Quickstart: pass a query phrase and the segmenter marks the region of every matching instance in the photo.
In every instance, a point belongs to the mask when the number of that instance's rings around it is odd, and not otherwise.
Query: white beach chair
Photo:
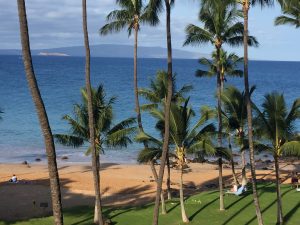
[[[297,192],[300,192],[300,186],[299,188],[300,184],[297,184],[296,189]]]

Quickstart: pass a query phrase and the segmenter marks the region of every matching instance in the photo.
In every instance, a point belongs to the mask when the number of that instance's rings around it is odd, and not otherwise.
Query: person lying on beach
[[[246,190],[247,192],[247,190],[246,186],[243,185],[241,186],[235,191],[231,191],[232,189],[228,191],[225,192],[225,194],[232,194],[238,196],[239,196],[245,192]]]
[[[238,188],[239,187],[235,184],[233,184],[233,186],[230,190],[230,192],[237,192]]]
[[[11,183],[18,183],[18,180],[16,175],[14,174],[10,180],[8,181]]]

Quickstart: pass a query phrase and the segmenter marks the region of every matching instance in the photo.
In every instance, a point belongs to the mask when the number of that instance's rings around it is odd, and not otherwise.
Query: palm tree
[[[238,64],[243,60],[243,59],[237,56],[236,54],[232,53],[228,55],[228,53],[221,48],[220,51],[220,78],[221,82],[220,86],[221,92],[223,91],[224,87],[224,82],[227,81],[226,76],[241,77],[242,77],[244,71],[237,69]],[[199,77],[210,77],[214,76],[218,74],[218,64],[217,53],[215,50],[212,55],[212,60],[205,58],[204,57],[199,60],[199,63],[209,68],[207,69],[209,70],[200,70],[200,69],[196,71],[196,76]],[[235,172],[234,165],[234,161],[232,156],[231,161],[233,177],[235,182],[237,186],[239,184],[238,183]],[[231,149],[230,133],[228,130],[227,134],[228,134],[229,149]],[[221,184],[218,185],[222,188],[222,180],[220,179]],[[221,191],[220,194],[222,194]],[[222,198],[222,196],[219,197]]]
[[[243,71],[237,68],[239,63],[243,62],[243,58],[238,57],[236,54],[232,53],[229,54],[221,48],[220,53],[220,68],[221,90],[225,89],[224,88],[224,82],[228,81],[227,80],[226,78],[227,76],[238,77],[242,77],[243,75]],[[204,57],[200,59],[199,58],[199,63],[209,68],[207,69],[209,70],[202,70],[200,69],[196,71],[196,76],[201,78],[202,77],[212,77],[217,75],[217,68],[218,64],[216,51],[215,50],[212,54],[212,60],[208,59]]]
[[[146,111],[150,111],[153,109],[158,109],[159,107],[163,107],[166,101],[167,97],[168,80],[167,73],[166,71],[157,71],[157,73],[155,79],[151,79],[149,88],[140,88],[138,92],[139,92],[139,95],[146,99],[149,102],[144,104],[141,107],[141,109]],[[184,95],[191,91],[193,87],[192,85],[188,85],[186,84],[181,87],[177,90],[176,83],[176,76],[177,75],[173,74],[172,79],[173,84],[172,95],[172,102],[177,102],[177,103],[185,101]]]
[[[108,23],[101,28],[100,31],[101,35],[106,35],[115,32],[120,32],[122,29],[127,28],[128,34],[129,37],[134,30],[134,84],[135,106],[135,110],[137,114],[137,118],[138,124],[140,131],[144,131],[143,130],[141,115],[139,103],[138,89],[137,66],[137,59],[138,37],[138,33],[140,29],[141,24],[149,24],[152,26],[158,25],[159,21],[157,14],[153,14],[149,13],[149,7],[144,5],[144,0],[116,0],[116,3],[122,8],[119,10],[115,10],[107,15],[107,19]]]
[[[17,0],[18,7],[18,11],[20,28],[20,32],[22,49],[23,59],[27,81],[37,113],[44,139],[47,157],[49,175],[50,181],[50,185],[52,205],[54,220],[55,225],[63,225],[63,217],[59,176],[57,167],[55,147],[51,130],[44,103],[40,93],[39,89],[35,75],[31,56],[30,43],[29,38],[25,0]]]
[[[299,136],[296,132],[295,127],[295,121],[300,118],[300,98],[296,99],[289,110],[287,106],[283,95],[276,92],[272,92],[274,93],[267,94],[262,105],[262,112],[256,107],[255,109],[258,114],[257,122],[258,126],[258,131],[261,137],[265,138],[266,140],[270,141],[269,149],[272,153],[274,158],[275,166],[276,179],[277,201],[277,224],[283,224],[283,217],[281,195],[280,187],[281,179],[280,181],[279,159],[282,155],[289,156],[300,156],[300,145]]]
[[[150,111],[154,109],[163,108],[165,104],[167,96],[167,89],[168,83],[167,72],[163,71],[158,71],[156,75],[156,79],[155,80],[151,80],[150,88],[143,88],[139,89],[139,94],[146,99],[150,103],[147,103],[141,106],[142,111],[143,110]],[[173,75],[173,88],[172,92],[173,94],[172,98],[172,102],[179,102],[184,101],[184,95],[192,89],[192,85],[186,85],[182,86],[179,90],[176,90],[176,77],[177,76]],[[170,200],[171,199],[170,176],[170,169],[169,154],[167,154],[167,187],[168,199]],[[149,159],[150,165],[154,165],[153,164],[153,159]],[[165,131],[161,131],[162,133],[161,134],[163,138],[163,132]],[[152,171],[153,169],[154,166],[152,166]],[[164,211],[163,209],[162,212]]]
[[[247,112],[246,105],[245,92],[240,92],[236,87],[231,86],[226,88],[221,97],[224,105],[224,112],[223,114],[228,125],[229,130],[235,132],[235,140],[240,149],[241,154],[242,158],[241,163],[242,161],[242,185],[246,185],[247,181],[246,174],[246,167],[245,169],[246,164],[245,151],[248,147],[248,139],[246,138],[247,134]],[[255,89],[255,87],[251,87],[250,96]]]
[[[83,24],[84,42],[86,54],[86,60],[85,69],[87,97],[88,113],[88,122],[89,126],[90,140],[92,156],[92,166],[94,182],[95,196],[95,204],[94,223],[96,224],[103,225],[104,223],[102,213],[101,197],[100,186],[100,177],[99,173],[100,165],[98,162],[99,155],[96,150],[95,143],[95,137],[94,118],[92,106],[92,95],[91,91],[90,70],[90,50],[88,32],[87,23],[87,19],[86,0],[82,0],[82,10]]]
[[[100,162],[100,158],[99,154],[104,151],[105,147],[109,148],[116,147],[127,147],[128,144],[132,142],[131,138],[136,130],[136,127],[131,126],[136,122],[134,118],[127,119],[113,126],[113,112],[112,105],[114,102],[115,98],[106,99],[106,95],[102,86],[100,85],[97,90],[91,88],[94,123],[94,139],[96,154],[90,145],[86,152],[87,155],[92,154],[92,157],[96,157],[96,166],[99,176]],[[58,134],[54,135],[56,140],[63,145],[70,146],[76,148],[92,141],[90,135],[88,104],[88,94],[85,88],[81,90],[82,98],[82,104],[75,104],[73,111],[74,117],[67,115],[63,116],[63,120],[67,121],[70,126],[71,130],[69,134]],[[96,204],[95,211],[95,215],[103,216],[97,213],[98,208]],[[101,224],[101,219],[96,217],[96,222]]]
[[[105,148],[120,147],[127,147],[132,141],[131,139],[136,131],[135,122],[135,118],[129,118],[122,121],[115,125],[113,125],[113,110],[112,106],[116,98],[114,97],[107,99],[106,94],[102,85],[101,85],[96,89],[91,89],[93,104],[92,102],[95,128],[95,147],[98,154],[104,152]],[[73,110],[73,117],[69,115],[66,115],[61,118],[70,124],[70,134],[55,134],[54,137],[59,143],[67,146],[71,146],[75,148],[79,147],[90,141],[89,125],[88,120],[88,98],[86,89],[81,89],[82,100],[82,104],[75,104]],[[88,156],[92,151],[91,147],[88,147],[86,153]]]
[[[189,220],[186,214],[184,204],[183,181],[183,174],[186,167],[187,169],[185,153],[192,153],[201,151],[206,154],[212,155],[215,154],[215,148],[212,143],[208,137],[208,134],[212,133],[216,130],[213,124],[206,124],[207,120],[212,117],[204,113],[192,128],[190,125],[195,115],[193,110],[188,106],[189,100],[188,98],[183,104],[172,103],[171,107],[170,116],[170,140],[175,149],[173,156],[175,156],[177,160],[177,164],[180,171],[180,181],[179,186],[181,211],[182,219],[184,223],[188,223]],[[144,150],[143,155],[140,154],[140,158],[145,157],[149,157],[150,154],[153,157],[159,157],[162,153],[160,150],[162,145],[162,141],[160,141],[153,137],[147,134],[143,133],[138,136],[139,141],[147,140],[151,146],[151,150]],[[151,112],[152,115],[158,119],[157,126],[158,127],[163,130],[164,128],[164,113],[162,110],[154,109]]]
[[[273,4],[273,0],[243,0],[239,1],[242,5],[243,14],[244,22],[244,36],[243,40],[244,44],[244,81],[247,112],[248,131],[249,151],[250,165],[251,169],[252,185],[254,202],[258,224],[259,225],[263,225],[263,221],[257,190],[257,186],[255,166],[254,151],[253,131],[252,122],[252,109],[250,96],[248,72],[248,43],[247,45],[249,33],[248,26],[248,16],[251,3],[254,6],[258,4],[262,7],[265,6],[269,6]]]
[[[286,3],[282,2],[282,9],[283,15],[280,16],[275,19],[275,25],[283,25],[287,24],[297,27],[295,28],[299,28],[300,26],[300,3],[299,1],[295,1],[289,0],[290,1]],[[291,4],[288,4],[289,3]]]
[[[221,103],[221,94],[222,90],[221,87],[222,83],[221,76],[221,48],[224,43],[234,46],[241,45],[243,38],[243,23],[236,21],[241,17],[240,13],[234,5],[232,0],[214,0],[207,3],[202,1],[202,7],[199,14],[199,20],[204,23],[204,27],[202,28],[195,25],[191,24],[186,27],[186,39],[183,45],[197,45],[205,43],[210,43],[214,45],[216,50],[216,60],[217,64],[216,68],[217,80],[217,95],[218,99],[217,103],[218,115],[218,133],[219,131],[218,140],[218,147],[222,148],[222,126]],[[224,206],[222,185],[222,179],[218,179],[220,180],[220,210],[225,210]],[[254,37],[250,36],[247,41],[247,44],[257,46],[258,44]]]
[[[166,25],[167,47],[167,61],[168,71],[167,69],[168,81],[167,96],[164,109],[165,123],[164,128],[165,126],[164,135],[163,150],[161,160],[157,185],[156,197],[153,216],[153,220],[152,225],[158,225],[159,207],[160,196],[162,191],[162,186],[164,171],[165,166],[167,157],[169,143],[170,129],[170,111],[172,98],[173,82],[172,77],[173,73],[172,62],[172,53],[171,30],[171,7],[175,2],[175,0],[164,0],[166,12]],[[163,7],[163,0],[149,0],[149,14],[154,18],[158,13],[162,11]]]

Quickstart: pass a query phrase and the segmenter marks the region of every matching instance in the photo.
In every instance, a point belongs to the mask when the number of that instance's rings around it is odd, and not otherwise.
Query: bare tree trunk
[[[256,176],[255,165],[254,152],[252,122],[252,108],[250,98],[249,88],[248,67],[248,16],[250,5],[250,4],[249,0],[243,0],[243,4],[244,24],[244,39],[243,37],[244,45],[244,73],[245,93],[247,110],[248,130],[249,147],[250,159],[251,172],[252,182],[253,194],[254,202],[258,224],[259,225],[263,225],[263,220],[260,207],[257,190],[257,185]]]
[[[162,209],[161,212],[163,215],[167,214],[166,206],[164,197],[163,192],[162,190],[160,198],[161,200],[161,205]],[[153,160],[151,160],[150,163],[151,170],[153,174],[154,178],[156,182],[157,185],[158,182],[158,177],[157,172],[154,165]]]
[[[170,176],[171,172],[170,174],[170,163],[169,154],[167,154],[167,183],[166,181],[167,185],[167,194],[168,200],[171,200],[172,199],[171,190],[171,186],[170,188],[171,183]]]
[[[221,102],[222,86],[220,66],[220,47],[217,47],[216,52],[217,50],[217,64],[218,62],[217,69],[217,95],[218,103],[217,101],[218,107],[217,105],[218,113],[218,147],[222,147],[222,109]],[[222,167],[222,159],[220,156],[219,161],[219,191],[220,209],[221,211],[224,210],[224,205],[223,186]],[[220,164],[221,161],[221,166]]]
[[[18,11],[20,27],[20,32],[22,49],[23,59],[26,75],[27,82],[34,102],[38,117],[41,128],[43,134],[47,157],[49,177],[50,181],[50,185],[52,205],[54,220],[54,225],[63,225],[63,216],[61,198],[60,184],[58,171],[57,167],[55,146],[52,133],[48,119],[47,113],[42,99],[36,79],[32,62],[28,29],[25,0],[17,0],[18,7]]]
[[[278,157],[277,155],[274,155],[275,168],[276,178],[276,183],[277,201],[277,224],[283,224],[284,221],[283,220],[282,203],[281,195],[280,184],[281,183],[280,176],[279,166]]]
[[[186,214],[184,203],[183,185],[183,169],[181,165],[180,174],[180,203],[181,209],[182,221],[185,223],[189,223],[189,220]]]
[[[153,217],[153,221],[152,224],[154,225],[158,225],[159,207],[159,203],[162,190],[162,185],[167,155],[169,142],[169,127],[170,111],[172,95],[173,84],[172,75],[172,54],[171,33],[171,28],[170,19],[171,9],[169,0],[165,0],[166,10],[166,28],[167,36],[168,66],[168,87],[167,100],[165,104],[165,129],[163,145],[163,150],[162,154],[160,167],[158,181],[157,185],[156,198],[154,209]]]
[[[94,223],[96,224],[103,225],[103,221],[101,201],[100,182],[100,178],[99,169],[100,165],[99,156],[100,153],[97,150],[95,144],[95,138],[94,117],[92,101],[92,96],[90,76],[90,52],[88,32],[87,25],[87,19],[86,0],[82,0],[82,11],[83,25],[84,41],[86,56],[85,70],[86,84],[87,97],[88,107],[88,113],[90,141],[92,152],[92,166],[94,183],[95,195],[95,206]]]

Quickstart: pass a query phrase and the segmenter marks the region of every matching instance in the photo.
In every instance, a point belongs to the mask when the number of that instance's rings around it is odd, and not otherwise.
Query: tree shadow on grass
[[[275,203],[276,205],[277,199],[276,197],[274,201],[273,201],[267,206],[261,210],[262,213],[266,212],[269,208],[270,209]],[[276,192],[276,187],[267,187],[269,188],[264,188],[262,192],[262,193],[266,192],[270,192],[272,193]],[[257,217],[256,216],[252,217],[247,223],[244,224],[247,225],[251,224],[251,222],[253,222]],[[282,198],[292,190],[293,189],[289,189],[287,190],[281,194],[281,196]],[[294,211],[297,211],[297,207],[296,210]],[[292,213],[290,216],[293,215]],[[291,211],[293,211],[292,209]]]
[[[241,208],[234,214],[231,216],[225,221],[224,221],[222,225],[226,225],[227,224],[237,216],[241,214],[242,211],[246,210],[246,208],[252,204],[253,204],[253,199],[249,199],[251,200]],[[269,187],[266,186],[270,185],[270,183],[266,183],[268,184],[265,184],[259,187],[258,190],[261,190],[258,195],[259,198],[263,193],[264,191],[265,193],[265,189]],[[249,196],[252,192],[251,186],[250,185],[250,190],[247,191],[247,193]],[[242,199],[246,197],[247,196],[245,196],[240,199],[230,206],[231,207]]]
[[[189,217],[189,221],[190,219],[192,221],[194,218],[196,216],[204,209],[218,200],[220,199],[218,198],[216,198],[211,201],[207,203],[195,212]]]
[[[284,221],[289,221],[290,218],[296,213],[299,208],[300,210],[300,201],[296,206],[291,209],[284,217]]]

